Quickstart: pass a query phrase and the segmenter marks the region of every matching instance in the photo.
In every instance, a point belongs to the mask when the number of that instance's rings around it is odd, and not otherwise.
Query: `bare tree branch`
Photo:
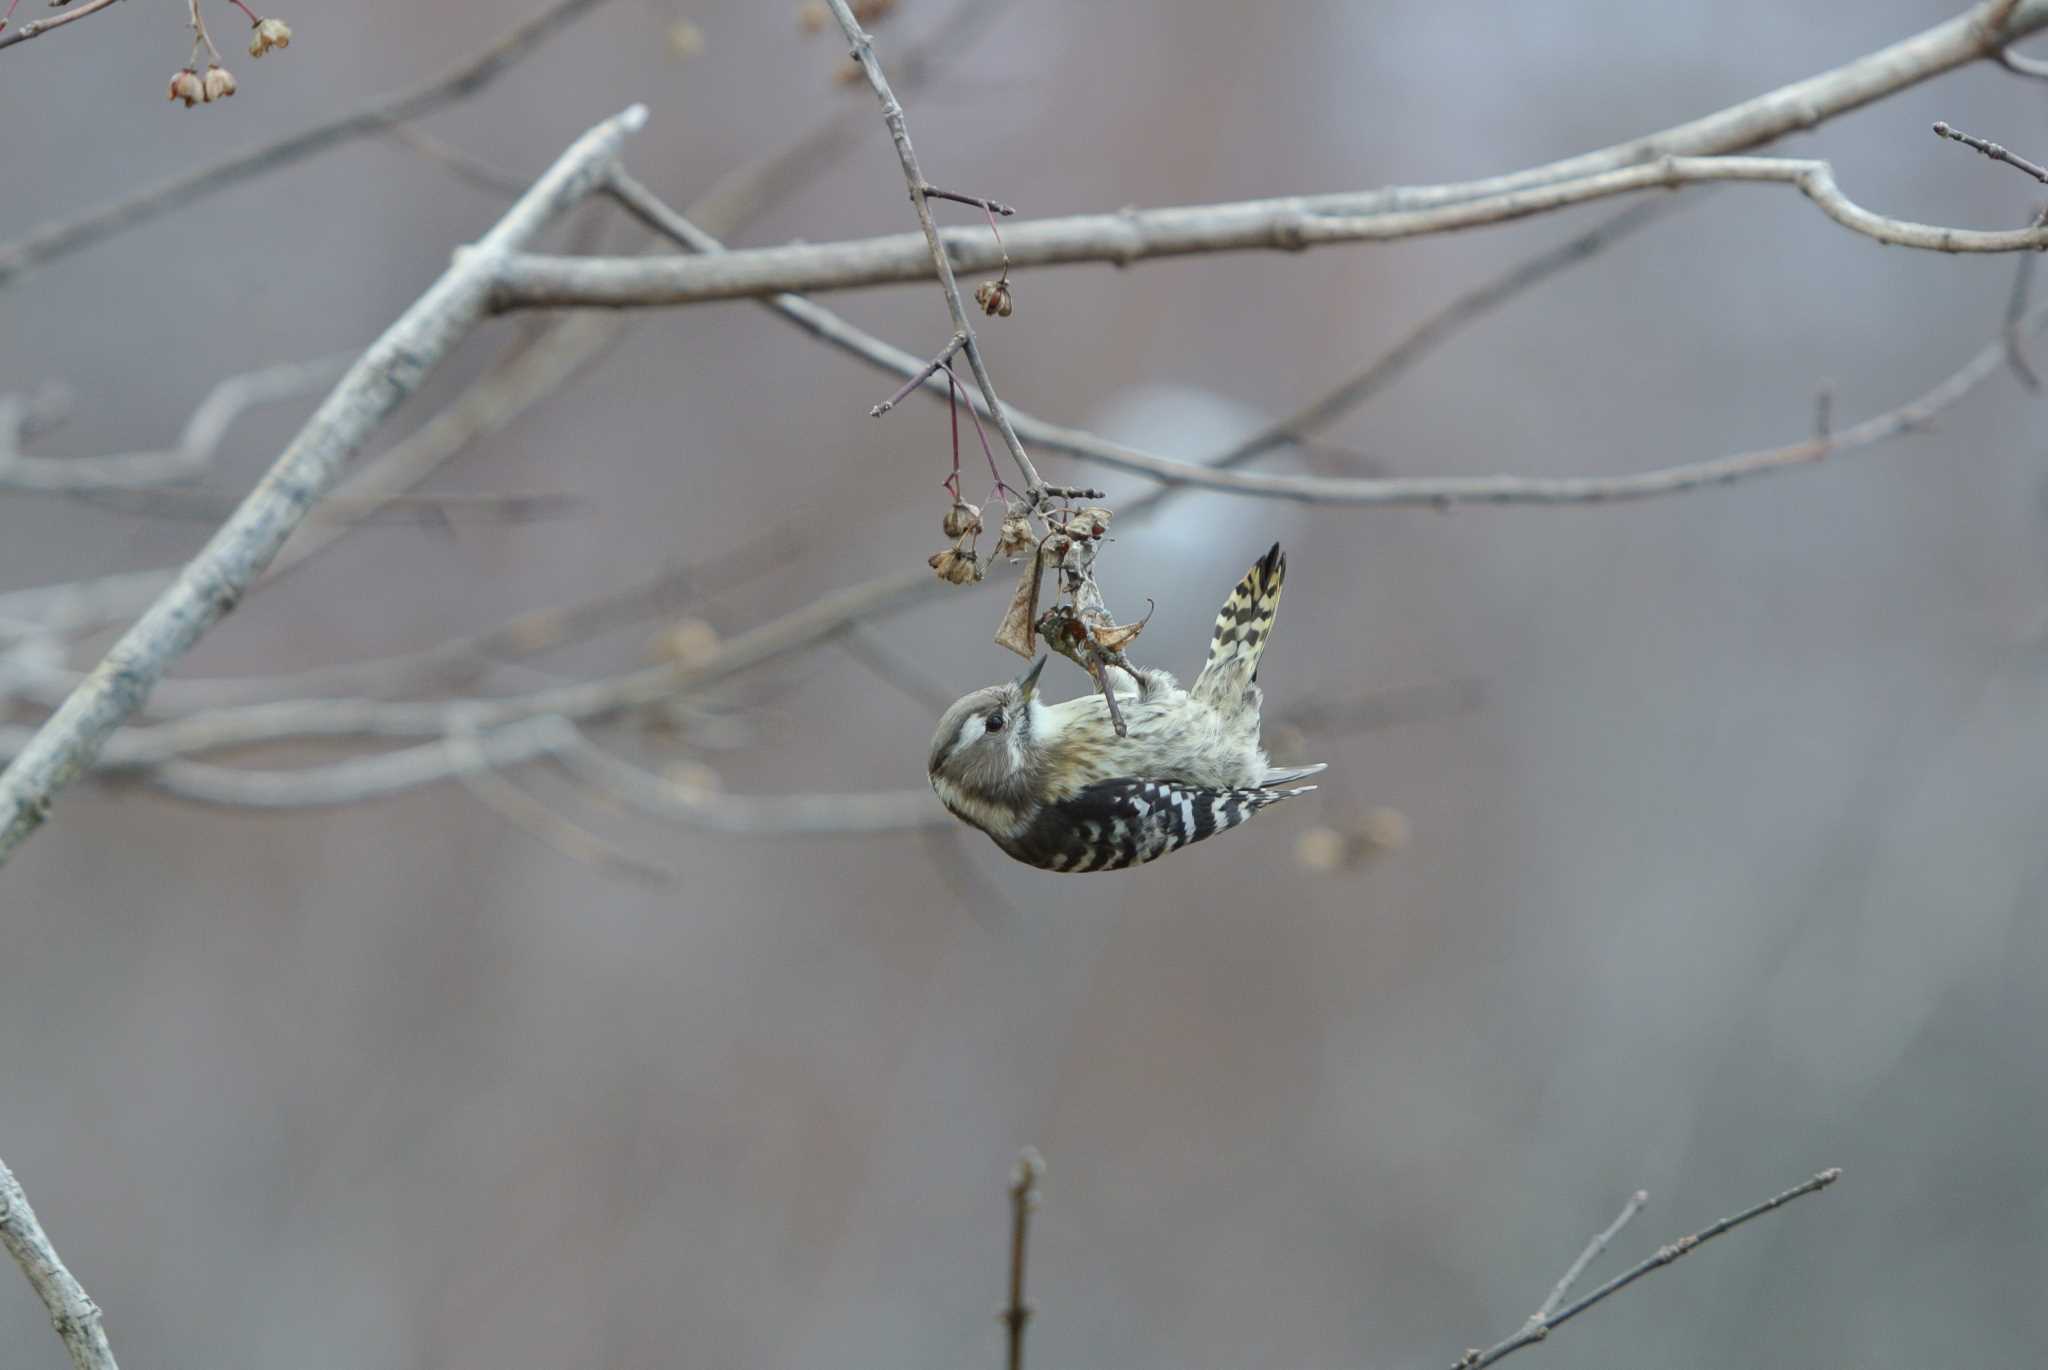
[[[1579,504],[1639,499],[1683,492],[1814,462],[1896,438],[1923,427],[1935,414],[1959,401],[1996,370],[2008,347],[2003,340],[1987,347],[1955,373],[1914,400],[1848,428],[1782,446],[1675,465],[1631,475],[1608,477],[1535,477],[1509,476],[1354,478],[1240,472],[1163,457],[1010,409],[1009,417],[1016,430],[1039,447],[1178,486],[1313,504],[1444,507],[1462,503],[1515,504]],[[838,315],[799,295],[781,292],[763,302],[815,336],[875,366],[909,378],[921,374],[927,364],[854,326]],[[715,261],[723,246],[662,204],[622,172],[613,178],[610,190],[646,222]],[[2048,306],[2028,315],[2013,327],[2028,335],[2048,323]],[[1232,464],[1260,451],[1258,438],[1223,455]],[[1309,416],[1312,421],[1339,411],[1342,391]],[[925,388],[937,396],[945,393],[943,378],[926,374]]]
[[[948,827],[953,822],[924,787],[912,790],[753,797],[676,784],[626,761],[593,744],[566,721],[555,720],[569,735],[554,755],[589,785],[650,814],[712,831],[738,835],[858,836]]]
[[[1550,1332],[1647,1275],[1690,1253],[1703,1243],[1804,1196],[1826,1188],[1842,1176],[1839,1168],[1832,1168],[1795,1187],[1658,1249],[1648,1258],[1570,1304],[1550,1314],[1532,1318],[1521,1331],[1485,1350],[1471,1349],[1453,1365],[1452,1370],[1478,1370],[1547,1337]]]
[[[985,410],[999,430],[1026,484],[1028,498],[1035,504],[1043,498],[1044,485],[1007,417],[981,353],[976,336],[956,284],[946,248],[929,206],[929,183],[921,171],[907,129],[905,115],[874,54],[872,44],[844,0],[829,0],[829,5],[883,111],[883,117],[895,144],[907,188],[918,218],[930,272],[937,277],[953,327],[985,403]]]
[[[101,1311],[63,1262],[41,1226],[19,1182],[4,1163],[0,1161],[0,1244],[4,1244],[45,1306],[76,1370],[117,1370],[116,1362],[103,1328]]]
[[[507,32],[493,44],[434,79],[404,91],[381,96],[333,120],[178,175],[81,214],[41,225],[12,243],[0,245],[0,286],[32,267],[76,251],[197,198],[348,141],[375,133],[477,93],[568,23],[609,0],[556,0],[545,9]]]
[[[1757,157],[1675,158],[1425,210],[1348,212],[1339,206],[1346,197],[1306,197],[1044,220],[1018,225],[1003,241],[1012,267],[1104,262],[1125,266],[1150,258],[1248,250],[1295,251],[1332,244],[1389,241],[1502,223],[1637,191],[1734,181],[1792,185],[1840,225],[1888,245],[1951,253],[2000,253],[2048,249],[2048,228],[1972,230],[1914,223],[1875,214],[1842,194],[1826,161]],[[507,257],[493,298],[499,309],[578,307],[669,307],[787,292],[815,293],[925,280],[935,274],[920,241],[903,234],[871,239],[729,252],[720,257],[569,257],[519,252]],[[995,245],[961,233],[947,233],[944,246],[963,269],[993,268],[1004,258]]]
[[[477,742],[474,732],[457,730],[446,741],[455,775],[475,798],[503,818],[568,857],[645,885],[666,886],[676,882],[673,871],[639,858],[618,845],[566,819],[499,772]]]
[[[86,683],[59,709],[0,777],[0,863],[40,824],[60,790],[89,767],[108,737],[143,701],[167,667],[220,618],[271,560],[378,423],[398,405],[483,316],[498,260],[600,184],[628,132],[645,122],[645,108],[636,106],[581,137],[477,245],[460,254],[445,274],[363,354],[252,493],[167,591],[122,638]]]
[[[0,34],[0,49],[4,49],[103,10],[114,4],[118,0],[86,0],[86,2],[57,16],[28,22],[12,33]]]

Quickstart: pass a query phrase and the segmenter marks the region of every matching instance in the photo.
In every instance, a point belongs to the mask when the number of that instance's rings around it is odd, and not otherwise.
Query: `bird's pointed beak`
[[[1027,702],[1033,698],[1039,678],[1050,656],[1042,656],[1025,672],[1017,678],[1015,684]]]

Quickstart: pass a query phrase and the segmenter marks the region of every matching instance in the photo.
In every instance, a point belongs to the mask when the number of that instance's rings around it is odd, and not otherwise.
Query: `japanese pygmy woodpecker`
[[[1260,657],[1274,625],[1287,560],[1277,544],[1240,581],[1218,614],[1206,663],[1189,690],[1163,671],[1128,673],[1109,667],[1127,735],[1118,736],[1099,692],[1051,706],[1039,700],[1036,688],[1046,657],[1015,681],[969,693],[946,710],[933,737],[928,766],[931,784],[948,811],[987,834],[1018,861],[1058,872],[1107,871],[1136,866],[1244,823],[1263,808],[1316,787],[1279,788],[1325,769],[1324,764],[1275,769],[1260,744],[1262,692],[1256,681]]]

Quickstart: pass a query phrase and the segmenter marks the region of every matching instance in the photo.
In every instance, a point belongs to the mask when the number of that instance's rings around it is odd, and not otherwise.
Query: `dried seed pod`
[[[1009,282],[1005,279],[986,281],[977,286],[974,298],[985,315],[992,317],[1009,317],[1013,311],[1013,299]]]
[[[980,507],[956,498],[944,518],[942,527],[946,535],[955,539],[970,538],[981,533],[982,527]]]
[[[235,94],[238,88],[236,80],[229,71],[217,64],[213,64],[209,68],[202,81],[204,97],[207,101],[229,98]]]
[[[207,99],[203,83],[196,71],[190,68],[184,68],[174,73],[168,84],[168,97],[173,103],[182,100],[187,109]]]
[[[1019,514],[1009,514],[1002,520],[995,554],[1013,559],[1035,550],[1036,539],[1029,518]]]
[[[982,578],[984,571],[972,549],[949,548],[934,554],[928,559],[928,563],[938,578],[950,584],[961,585],[977,582]]]
[[[271,18],[258,20],[253,27],[253,33],[248,49],[251,58],[259,58],[273,49],[283,50],[289,46],[292,36],[292,30],[281,20]]]

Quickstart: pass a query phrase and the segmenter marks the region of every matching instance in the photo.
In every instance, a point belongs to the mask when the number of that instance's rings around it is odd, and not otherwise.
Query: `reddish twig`
[[[985,212],[1008,217],[1016,214],[1014,208],[993,200],[947,191],[926,183],[919,188],[924,197],[941,199],[982,208]]]
[[[947,368],[951,359],[967,341],[965,333],[956,333],[947,346],[936,355],[916,374],[887,399],[871,408],[870,417],[880,417],[887,413],[941,368]]]

